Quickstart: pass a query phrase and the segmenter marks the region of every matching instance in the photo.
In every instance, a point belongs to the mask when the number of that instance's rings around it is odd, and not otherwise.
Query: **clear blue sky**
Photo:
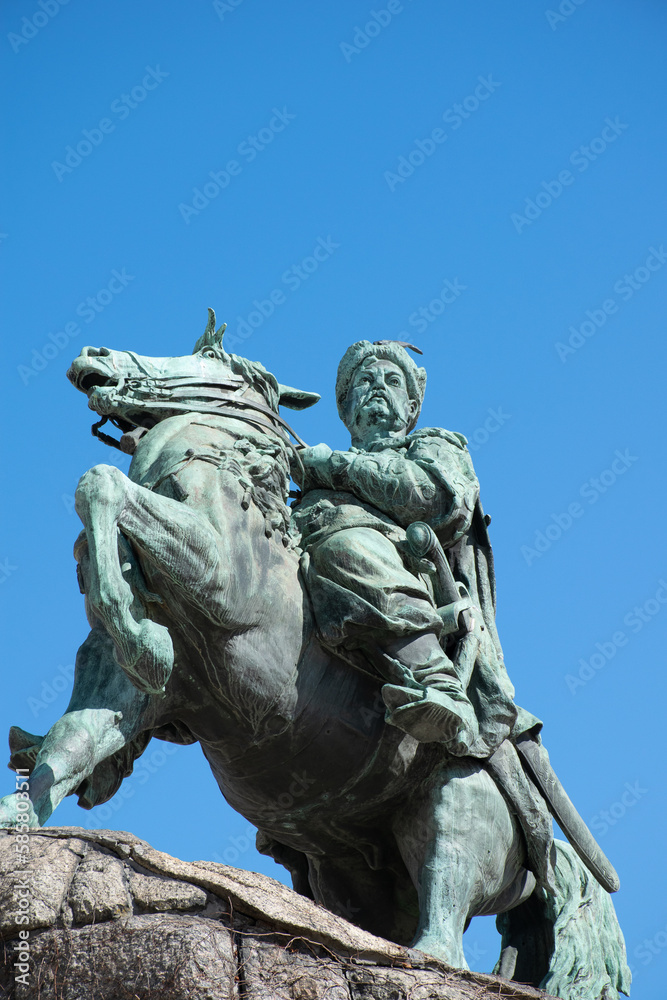
[[[519,701],[541,717],[555,768],[622,876],[616,903],[636,977],[636,998],[662,997],[667,969],[667,873],[662,856],[667,802],[664,775],[665,654],[667,579],[664,386],[667,235],[665,196],[665,6],[657,0],[592,0],[556,3],[412,0],[368,2],[108,2],[5,0],[2,11],[5,137],[11,139],[0,240],[4,271],[2,398],[5,430],[0,602],[5,617],[2,723],[43,733],[67,705],[68,668],[87,630],[70,551],[80,525],[71,502],[78,478],[91,465],[117,457],[90,436],[91,414],[63,374],[85,343],[165,356],[190,351],[212,305],[235,338],[234,350],[262,362],[282,380],[323,394],[319,406],[294,420],[308,443],[347,444],[331,392],[337,361],[352,340],[401,336],[421,346],[430,380],[421,425],[443,425],[470,436],[497,561],[500,633]],[[156,742],[111,805],[88,815],[69,799],[52,822],[128,829],[175,856],[221,860],[283,877],[284,871],[253,851],[247,823],[224,804],[197,746],[166,754]],[[477,920],[467,934],[471,965],[488,971],[498,955],[493,925]],[[322,244],[317,269],[306,259]]]

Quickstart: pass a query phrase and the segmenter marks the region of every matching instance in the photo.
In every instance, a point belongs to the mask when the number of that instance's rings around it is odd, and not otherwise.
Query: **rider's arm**
[[[328,488],[352,493],[359,499],[377,508],[403,526],[418,520],[425,520],[437,530],[443,542],[454,542],[468,530],[478,493],[478,484],[467,452],[438,439],[429,439],[406,452],[389,449],[378,452],[319,451],[312,464],[304,455],[310,487]]]

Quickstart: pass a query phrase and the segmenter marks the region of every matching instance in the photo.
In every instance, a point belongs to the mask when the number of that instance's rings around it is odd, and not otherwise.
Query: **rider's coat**
[[[514,704],[514,689],[507,674],[495,624],[495,585],[492,554],[479,497],[479,485],[464,436],[438,428],[425,428],[401,437],[388,437],[377,441],[367,450],[333,451],[326,461],[307,471],[303,498],[293,512],[293,521],[300,530],[304,552],[302,567],[322,639],[328,646],[345,651],[363,651],[368,644],[429,630],[441,632],[430,583],[403,547],[406,526],[417,520],[431,524],[448,556],[455,578],[466,585],[485,622],[485,635],[466,691],[476,710],[481,731],[475,755],[485,757],[507,738],[541,726],[539,720]]]

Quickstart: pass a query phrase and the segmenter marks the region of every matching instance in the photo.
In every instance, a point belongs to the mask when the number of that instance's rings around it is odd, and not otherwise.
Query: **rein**
[[[91,433],[103,443],[122,451],[124,451],[119,441],[107,434],[99,430],[99,428],[109,421],[115,425],[113,426],[118,426],[114,419],[104,415],[100,420],[94,423],[91,428]]]

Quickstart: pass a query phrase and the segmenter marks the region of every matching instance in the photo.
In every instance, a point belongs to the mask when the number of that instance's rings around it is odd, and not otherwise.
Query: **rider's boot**
[[[374,659],[382,674],[389,682],[382,687],[382,696],[387,709],[385,718],[387,722],[401,729],[421,742],[442,742],[454,755],[466,755],[478,736],[478,725],[474,709],[465,692],[452,662],[442,649],[435,633],[430,632],[401,638],[382,645]]]

